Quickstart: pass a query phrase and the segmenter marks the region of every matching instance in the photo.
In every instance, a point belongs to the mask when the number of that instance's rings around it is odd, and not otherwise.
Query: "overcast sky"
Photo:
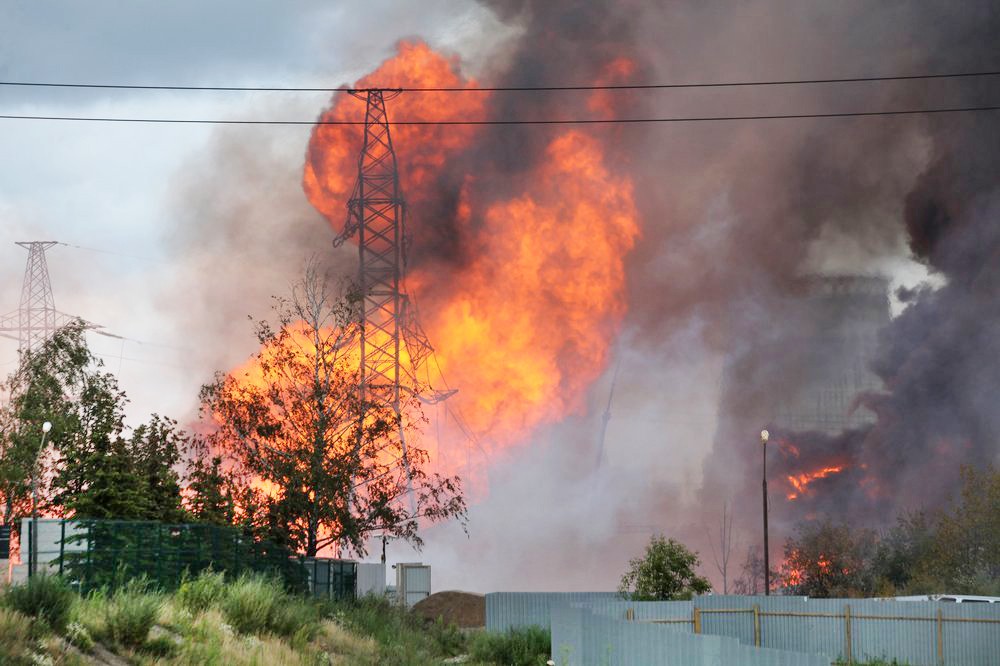
[[[0,122],[0,230],[0,312],[16,311],[27,252],[14,241],[57,240],[80,248],[58,246],[47,252],[55,300],[58,309],[101,324],[127,342],[90,334],[91,345],[119,377],[132,402],[129,412],[131,426],[154,411],[183,418],[193,410],[198,386],[213,372],[189,345],[196,336],[184,326],[205,327],[211,322],[194,315],[184,321],[185,301],[197,302],[199,288],[210,289],[211,264],[200,274],[201,282],[178,278],[177,252],[190,252],[191,239],[173,242],[182,224],[174,190],[193,170],[210,169],[206,156],[224,135],[229,142],[259,141],[271,151],[291,189],[308,140],[308,128],[220,128],[198,125],[133,125],[4,120]],[[149,0],[70,2],[6,2],[0,5],[0,79],[7,81],[246,86],[335,86],[355,80],[390,54],[399,38],[419,35],[433,45],[457,52],[474,68],[509,31],[476,3],[441,0],[406,3],[378,0],[363,3],[298,2],[293,4],[239,0],[155,2]],[[0,114],[313,119],[329,101],[326,94],[154,92],[38,89],[0,86]],[[10,370],[16,360],[16,343],[0,337],[0,373]],[[248,326],[246,330],[244,355],[253,348]],[[261,269],[247,264],[248,281]],[[281,293],[287,284],[276,284],[270,293]]]

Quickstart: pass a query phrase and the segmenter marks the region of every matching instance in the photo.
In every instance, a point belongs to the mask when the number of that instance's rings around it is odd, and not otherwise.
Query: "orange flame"
[[[788,475],[787,479],[794,489],[794,491],[790,491],[786,496],[788,500],[794,500],[806,492],[810,483],[817,479],[821,479],[840,472],[844,469],[844,465],[835,465],[821,468],[817,470],[796,475]]]
[[[584,392],[606,366],[609,345],[626,311],[624,258],[638,237],[638,218],[630,179],[610,172],[601,141],[578,130],[568,130],[549,136],[542,156],[525,177],[476,172],[476,152],[487,129],[465,126],[392,126],[401,180],[418,244],[444,229],[452,236],[442,241],[463,249],[462,261],[418,264],[406,278],[408,292],[420,306],[422,324],[437,353],[431,377],[440,372],[458,392],[448,406],[462,415],[490,454],[525,440],[534,427],[557,421],[581,407]],[[313,131],[302,183],[309,201],[340,231],[346,215],[345,205],[354,184],[361,138],[357,126],[318,125]],[[475,83],[462,77],[455,62],[436,53],[425,44],[403,42],[398,53],[356,86],[449,87],[474,88]],[[484,118],[490,94],[439,93],[406,93],[389,103],[389,119]],[[466,448],[424,441],[438,472],[468,474]],[[360,101],[339,93],[323,120],[358,119],[363,109]],[[629,74],[633,64],[623,59],[607,66],[609,80]],[[444,221],[427,217],[442,214],[441,199],[452,200]],[[605,101],[594,98],[592,108],[598,111]]]

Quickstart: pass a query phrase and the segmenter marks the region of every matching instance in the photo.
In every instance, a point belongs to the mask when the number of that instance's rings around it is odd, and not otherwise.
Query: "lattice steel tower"
[[[0,316],[0,335],[18,340],[20,351],[29,351],[40,346],[59,328],[79,319],[56,310],[47,266],[45,250],[60,243],[54,241],[16,242],[29,251],[23,283],[19,310]]]
[[[401,406],[403,392],[411,392],[425,402],[434,403],[449,397],[455,391],[434,391],[417,380],[420,367],[433,349],[420,328],[403,287],[406,264],[405,204],[400,187],[397,163],[391,137],[385,102],[399,94],[394,90],[371,89],[348,91],[354,96],[366,102],[364,142],[358,161],[358,175],[354,190],[347,205],[348,213],[343,231],[333,243],[338,246],[357,233],[359,254],[358,287],[361,296],[360,385],[362,404],[374,398],[391,403],[399,423],[399,434],[407,477],[410,477]]]

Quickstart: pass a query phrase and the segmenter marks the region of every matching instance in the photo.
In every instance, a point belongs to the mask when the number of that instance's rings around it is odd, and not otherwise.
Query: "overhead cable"
[[[1000,75],[1000,70],[987,71],[902,75],[750,81],[643,84],[572,85],[457,87],[386,86],[382,87],[352,88],[346,86],[332,87],[290,87],[157,85],[52,82],[30,81],[0,81],[0,86],[56,88],[166,91],[269,92],[359,92],[373,89],[404,92],[459,92],[463,93],[486,92],[534,92],[638,90],[772,86],[925,80],[983,77]]]
[[[905,109],[870,111],[805,113],[751,115],[626,118],[540,119],[444,120],[399,120],[389,122],[394,126],[501,126],[524,125],[591,125],[646,124],[799,119],[895,116],[998,111],[999,105],[917,109]],[[0,119],[15,120],[126,123],[174,124],[305,126],[321,125],[342,126],[365,126],[365,120],[278,120],[154,118],[32,115],[0,114]]]

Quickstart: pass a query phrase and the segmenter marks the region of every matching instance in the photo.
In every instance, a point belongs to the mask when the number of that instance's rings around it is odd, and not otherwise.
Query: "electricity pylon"
[[[354,96],[366,102],[364,142],[358,161],[358,175],[354,190],[347,205],[348,215],[342,232],[334,241],[335,247],[356,234],[359,254],[358,285],[361,300],[360,355],[360,389],[362,407],[374,398],[391,404],[398,422],[403,464],[407,475],[411,509],[414,503],[401,404],[403,393],[409,393],[428,403],[438,402],[452,395],[455,391],[434,391],[418,382],[419,369],[433,349],[420,327],[403,286],[406,264],[405,202],[401,192],[397,162],[391,138],[385,103],[397,95],[398,91],[378,89],[348,91]]]
[[[73,322],[81,321],[87,329],[96,329],[102,327],[55,310],[54,300],[45,253],[46,249],[61,243],[54,241],[16,242],[29,251],[23,282],[19,310],[0,316],[0,335],[18,340],[20,352],[26,352],[39,347],[59,328]]]

